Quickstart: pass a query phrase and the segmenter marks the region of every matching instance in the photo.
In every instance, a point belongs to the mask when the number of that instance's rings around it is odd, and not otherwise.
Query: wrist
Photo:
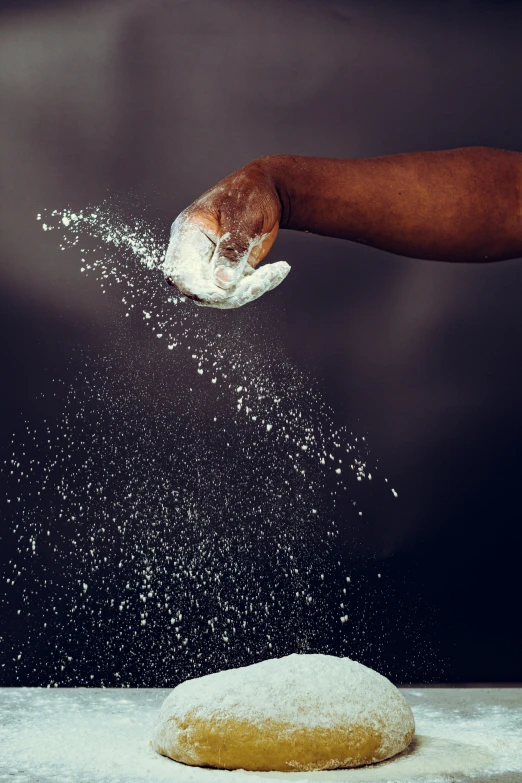
[[[271,188],[279,203],[280,209],[279,228],[283,228],[288,227],[292,213],[292,206],[294,195],[291,185],[291,173],[294,166],[296,156],[288,155],[270,155],[257,158],[248,165],[254,166],[260,171]]]

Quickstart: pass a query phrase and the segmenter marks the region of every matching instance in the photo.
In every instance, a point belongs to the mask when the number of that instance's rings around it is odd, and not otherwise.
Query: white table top
[[[130,783],[174,781],[178,783],[235,783],[289,780],[293,782],[328,780],[332,783],[362,783],[376,781],[387,783],[444,783],[473,780],[477,783],[522,783],[522,688],[416,688],[401,689],[413,707],[418,735],[408,750],[388,762],[357,769],[310,773],[261,773],[188,767],[159,756],[148,747],[151,726],[163,700],[170,691],[162,689],[84,689],[0,688],[0,780],[13,783]]]

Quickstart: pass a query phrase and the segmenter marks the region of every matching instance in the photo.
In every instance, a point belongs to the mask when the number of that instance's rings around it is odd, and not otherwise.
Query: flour
[[[283,658],[266,660],[253,665],[222,671],[185,682],[175,688],[162,707],[158,723],[166,722],[170,715],[193,713],[208,719],[232,707],[236,716],[257,723],[273,720],[292,726],[305,726],[309,728],[326,728],[342,723],[355,724],[368,719],[377,726],[383,716],[389,727],[386,741],[393,745],[393,733],[404,720],[411,721],[411,711],[400,693],[390,681],[376,672],[350,659],[318,654],[293,654]]]
[[[284,261],[280,261],[265,265],[255,270],[246,265],[242,278],[231,291],[227,291],[226,297],[212,304],[196,303],[201,306],[214,307],[221,309],[236,309],[254,301],[275,288],[285,279],[290,270],[290,266]]]
[[[221,259],[219,253],[220,245],[228,239],[228,234],[212,240],[203,229],[187,217],[185,213],[181,213],[173,224],[170,240],[162,267],[165,274],[181,291],[197,298],[196,303],[200,305],[222,309],[238,308],[255,300],[281,283],[289,273],[291,267],[285,262],[277,262],[265,265],[255,270],[248,263],[251,252],[269,236],[265,235],[250,239],[247,249],[238,259],[236,265],[227,264]]]
[[[145,783],[149,781],[179,783],[250,783],[254,780],[272,783],[279,781],[349,783],[447,783],[451,781],[516,781],[522,773],[522,707],[514,698],[512,706],[495,705],[495,691],[473,691],[473,700],[461,701],[471,692],[457,689],[404,691],[414,713],[417,735],[410,749],[389,761],[371,767],[310,773],[246,773],[188,767],[157,755],[147,744],[166,691],[141,689],[129,690],[65,689],[50,690],[30,689],[7,689],[0,692],[0,776],[17,783],[54,783],[58,780],[82,783]]]
[[[203,232],[199,227],[187,223],[184,217],[180,216],[173,225],[173,237],[170,241],[163,266],[164,272],[183,292],[187,291],[194,295],[215,305],[224,300],[226,295],[224,291],[219,289],[213,280],[211,260],[216,246]]]
[[[151,275],[170,273],[177,279],[189,281],[203,298],[213,297],[223,308],[236,307],[251,297],[256,298],[278,285],[291,268],[284,262],[276,262],[253,270],[246,261],[252,250],[265,236],[253,240],[238,268],[243,278],[233,290],[225,292],[212,283],[214,250],[215,245],[198,227],[188,224],[182,214],[176,221],[175,241],[170,243],[166,252],[162,242],[158,242],[154,229],[142,221],[137,221],[132,225],[124,221],[114,209],[104,206],[77,212],[52,210],[46,231],[66,229],[60,248],[79,248],[81,253],[93,252],[81,248],[82,236],[100,239],[103,246],[94,251],[94,260],[90,262],[81,257],[83,274],[96,274],[103,288],[117,284],[128,287],[129,293],[121,299],[129,315],[135,308],[140,289],[147,287],[148,308],[144,316],[152,330],[165,335],[169,345],[187,346],[189,339],[198,344],[198,353],[191,352],[200,369],[213,371],[230,390],[235,386],[228,380],[230,369],[243,380],[248,379],[241,407],[242,413],[264,426],[266,417],[272,409],[280,423],[278,434],[297,450],[297,454],[289,453],[296,470],[301,470],[302,446],[324,466],[327,458],[333,462],[328,467],[340,477],[342,471],[342,452],[353,457],[347,465],[358,479],[368,478],[365,437],[359,439],[352,434],[332,427],[330,413],[308,379],[292,367],[287,388],[287,410],[283,409],[280,390],[269,375],[259,376],[260,371],[266,373],[268,368],[259,366],[261,356],[249,355],[247,345],[244,351],[231,353],[219,343],[221,336],[212,332],[204,322],[197,320],[194,305],[179,294],[168,296],[164,290],[150,290]],[[303,393],[307,384],[306,394],[309,398],[300,409],[294,407],[299,394]],[[140,265],[149,273],[146,280],[139,276]],[[314,416],[310,416],[307,404],[313,407]],[[40,221],[44,212],[37,216]]]
[[[338,651],[377,666],[386,674],[386,631],[368,635],[370,594],[381,609],[395,600],[373,562],[364,576],[346,583],[338,552],[342,535],[366,523],[357,490],[363,480],[390,490],[363,436],[337,424],[316,383],[289,361],[280,344],[280,330],[269,302],[225,314],[198,307],[164,283],[165,243],[160,228],[106,205],[87,209],[43,211],[39,216],[45,242],[55,243],[83,277],[94,278],[103,292],[111,295],[111,312],[119,325],[111,335],[109,353],[85,357],[68,387],[57,379],[50,394],[52,415],[36,415],[20,425],[5,449],[3,470],[15,557],[8,565],[0,592],[0,607],[20,612],[27,633],[0,638],[0,682],[35,682],[54,685],[157,685],[292,652]],[[400,659],[400,676],[406,679],[415,665],[428,678],[433,656],[415,629],[410,658]],[[135,335],[141,334],[140,352],[151,350],[151,365],[143,365],[136,352]],[[45,650],[45,666],[35,673],[31,649]],[[173,418],[172,396],[183,400],[185,416]]]

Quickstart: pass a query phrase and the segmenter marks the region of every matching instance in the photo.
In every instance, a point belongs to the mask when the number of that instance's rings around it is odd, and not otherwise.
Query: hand
[[[290,267],[286,262],[280,261],[255,269],[268,253],[277,236],[282,210],[276,186],[260,162],[255,161],[230,175],[204,194],[180,214],[172,225],[171,236],[163,267],[168,282],[178,287],[181,293],[195,301],[197,305],[221,308],[236,308],[256,299],[279,284],[289,273]]]

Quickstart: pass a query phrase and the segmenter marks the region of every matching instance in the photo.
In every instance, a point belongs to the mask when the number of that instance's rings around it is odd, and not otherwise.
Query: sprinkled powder
[[[63,409],[58,419],[26,422],[23,434],[15,434],[3,467],[12,537],[17,555],[6,574],[3,602],[18,607],[27,632],[0,640],[3,662],[0,672],[10,682],[62,685],[81,683],[86,661],[92,673],[87,684],[168,685],[187,677],[295,652],[342,652],[360,660],[369,649],[378,659],[386,638],[368,639],[365,626],[368,620],[353,610],[366,586],[347,581],[337,557],[342,526],[365,524],[356,498],[360,481],[379,478],[378,465],[370,465],[365,438],[334,425],[334,417],[314,383],[285,357],[275,330],[255,339],[260,330],[256,307],[220,314],[198,307],[165,287],[160,269],[166,249],[157,229],[106,204],[89,210],[41,212],[41,225],[78,264],[82,274],[96,277],[104,291],[114,288],[121,299],[122,330],[111,343],[112,355],[87,356],[70,387],[54,384]],[[163,359],[152,363],[146,375],[123,336],[129,322],[141,322]],[[38,648],[47,668],[34,672],[33,649]],[[172,396],[181,399],[185,415],[172,415]],[[424,651],[412,648],[412,655],[422,662]]]

